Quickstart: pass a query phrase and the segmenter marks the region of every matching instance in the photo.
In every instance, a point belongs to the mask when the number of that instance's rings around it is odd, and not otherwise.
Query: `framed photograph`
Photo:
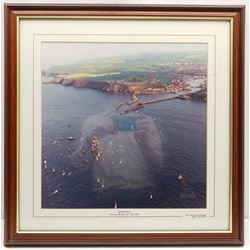
[[[5,4],[5,244],[21,246],[28,245],[74,246],[185,245],[243,245],[243,232],[244,76],[244,6],[173,6],[151,5],[145,6],[123,5],[29,5]]]

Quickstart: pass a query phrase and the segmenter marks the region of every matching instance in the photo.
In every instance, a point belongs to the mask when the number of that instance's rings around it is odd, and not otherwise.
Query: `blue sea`
[[[43,84],[42,90],[42,208],[113,208],[116,204],[117,208],[206,208],[206,102],[190,101],[177,99],[146,106],[138,111],[125,115],[119,115],[115,110],[116,104],[128,101],[129,96],[109,94],[99,91],[52,84]],[[90,139],[96,133],[103,148],[100,159],[96,160],[95,156],[88,154]],[[146,100],[161,97],[155,96],[144,96],[140,99]]]

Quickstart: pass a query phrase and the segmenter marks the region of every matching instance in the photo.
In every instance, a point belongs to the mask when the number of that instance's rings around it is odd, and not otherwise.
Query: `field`
[[[95,78],[113,75],[118,75],[121,73],[119,72],[108,72],[106,73],[99,74],[89,73],[74,73],[67,76],[70,78]]]
[[[84,60],[74,64],[52,67],[43,71],[43,75],[50,76],[64,75],[65,78],[73,78],[94,81],[107,82],[122,81],[126,81],[126,84],[138,84],[142,83],[146,85],[150,84],[146,81],[158,81],[157,85],[161,86],[163,84],[167,85],[171,83],[172,80],[184,74],[189,76],[202,75],[206,75],[206,67],[207,61],[205,52],[192,52],[180,53],[174,52],[176,53],[158,54],[145,54],[135,55],[104,58],[93,59],[84,61]]]

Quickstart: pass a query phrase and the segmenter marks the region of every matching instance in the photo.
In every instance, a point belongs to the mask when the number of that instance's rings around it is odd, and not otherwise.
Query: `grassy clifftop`
[[[87,79],[97,81],[108,81],[126,79],[139,82],[149,78],[155,78],[166,81],[173,79],[174,75],[181,73],[192,73],[192,68],[187,71],[187,67],[182,67],[187,64],[206,65],[206,53],[190,52],[183,53],[152,54],[144,54],[138,55],[103,58],[98,58],[67,65],[52,67],[44,71],[44,74],[49,75],[57,75],[61,74],[66,75],[70,78],[74,78]]]

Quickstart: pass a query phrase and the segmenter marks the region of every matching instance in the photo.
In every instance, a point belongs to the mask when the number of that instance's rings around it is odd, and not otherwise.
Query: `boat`
[[[114,207],[116,210],[117,206],[117,202],[115,201]]]
[[[56,190],[52,193],[54,194],[58,193],[58,190]]]
[[[181,183],[185,185],[186,185],[186,179],[181,175],[183,174],[179,174],[178,178]]]

